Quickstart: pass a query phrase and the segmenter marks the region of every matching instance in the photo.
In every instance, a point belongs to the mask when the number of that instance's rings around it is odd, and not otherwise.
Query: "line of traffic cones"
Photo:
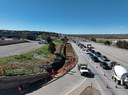
[[[107,83],[106,88],[110,88]],[[115,88],[118,88],[117,84],[116,83]]]

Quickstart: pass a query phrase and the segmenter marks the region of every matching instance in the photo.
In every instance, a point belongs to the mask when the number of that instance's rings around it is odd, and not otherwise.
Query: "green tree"
[[[46,40],[47,40],[48,43],[51,43],[52,41],[51,37],[49,35]]]
[[[52,53],[53,55],[56,50],[55,45],[52,41],[51,43],[50,41],[49,46],[48,48],[51,53]]]

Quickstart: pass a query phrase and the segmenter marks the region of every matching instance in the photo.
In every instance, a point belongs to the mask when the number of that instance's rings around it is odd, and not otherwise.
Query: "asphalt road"
[[[33,93],[29,93],[26,95],[66,95],[73,89],[81,84],[82,82],[86,81],[86,78],[81,76],[77,68],[77,67],[76,65],[73,69],[62,77],[51,83],[50,84],[43,87],[37,90],[32,92]]]
[[[88,62],[90,62],[90,69],[92,69],[93,73],[94,71],[96,76],[95,78],[98,83],[101,90],[104,95],[128,95],[128,90],[123,88],[125,87],[123,86],[117,85],[111,78],[112,71],[110,70],[105,70],[100,67],[99,63],[95,63],[91,61],[91,60],[87,54],[84,53],[82,54],[87,56],[84,58],[88,59]],[[111,47],[95,43],[91,43],[95,49],[95,50],[99,51],[103,54],[107,56],[110,60],[114,60],[118,62],[122,65],[126,67],[126,69],[128,65],[128,61],[126,55],[127,57],[128,51],[126,50],[120,49],[113,47]],[[117,86],[119,88],[116,88],[116,84]],[[88,42],[84,43],[84,44],[88,44],[86,43]],[[81,53],[83,52],[85,51],[81,51]],[[106,87],[108,86],[109,88]],[[105,73],[105,77],[104,75]]]
[[[95,50],[100,52],[104,55],[108,57],[111,61],[116,61],[122,65],[123,66],[127,68],[128,68],[128,50],[118,48],[111,46],[109,46],[97,43],[89,42],[83,42],[85,45],[89,43],[91,43]]]
[[[88,55],[83,51],[74,43],[72,43],[72,45],[77,54],[79,58],[78,63],[88,63],[88,66],[91,71],[94,75],[94,78],[87,78],[83,76],[81,76],[76,66],[69,72],[62,77],[53,82],[48,85],[44,86],[37,90],[27,94],[28,95],[79,95],[84,89],[86,85],[91,83],[94,82],[95,82],[95,87],[100,90],[101,95],[128,95],[128,90],[123,88],[125,87],[123,86],[117,85],[111,78],[111,70],[106,70],[102,69],[99,65],[99,63],[96,63],[92,62]],[[115,52],[116,51],[111,51],[112,57],[110,54],[109,56],[110,58],[116,60],[120,60],[124,65],[128,65],[126,64],[128,63],[122,62],[123,60],[128,61],[123,58],[119,59],[116,57],[113,58],[113,52]],[[108,50],[112,48],[104,46],[101,48],[101,51],[103,50],[102,54],[103,53],[106,54],[103,49],[102,48],[105,47],[104,48],[106,47],[106,51],[110,51]],[[93,44],[96,50],[100,50],[96,44]],[[121,50],[117,52],[122,52],[122,50]],[[119,55],[121,56],[120,53]],[[115,50],[114,48],[113,50]],[[117,57],[117,54],[116,55]]]
[[[78,64],[79,63],[88,63],[88,66],[91,71],[94,75],[94,78],[87,78],[80,76],[80,74],[76,67],[69,72],[69,73],[52,83],[37,90],[33,92],[28,94],[29,95],[79,95],[81,91],[85,88],[85,85],[87,85],[87,83],[96,82],[97,85],[95,85],[96,88],[100,90],[101,95],[128,95],[128,90],[124,88],[124,86],[117,85],[111,78],[112,71],[110,70],[105,70],[100,67],[99,63],[96,63],[92,61],[86,53],[79,48],[76,44],[72,43],[72,45],[77,54],[79,58]],[[127,67],[127,61],[126,57],[122,56],[128,54],[126,50],[118,49],[119,48],[110,47],[98,44],[92,43],[94,47],[97,51],[99,51],[103,54],[108,56],[110,59],[118,61],[119,59],[119,61],[122,65],[126,65]],[[83,84],[84,86],[82,86]],[[119,53],[116,53],[117,52]],[[109,53],[111,54],[108,54]]]
[[[0,46],[0,57],[6,57],[12,55],[20,54],[32,51],[43,46],[45,44],[38,44],[38,41],[33,41],[25,43],[14,44],[10,45]]]
[[[51,83],[50,84],[43,87],[37,90],[27,94],[28,95],[79,95],[85,88],[86,86],[92,84],[90,83],[95,81],[93,81],[92,77],[91,79],[89,79],[83,76],[81,76],[79,70],[78,72],[77,64],[73,69],[62,77]],[[72,44],[72,45],[79,57],[78,63],[88,62],[89,61],[85,60],[84,55],[83,56],[79,49],[75,44]],[[80,87],[80,89],[79,90],[75,90],[78,88]],[[93,85],[97,85],[94,83],[93,83]],[[97,88],[98,90],[98,85]]]

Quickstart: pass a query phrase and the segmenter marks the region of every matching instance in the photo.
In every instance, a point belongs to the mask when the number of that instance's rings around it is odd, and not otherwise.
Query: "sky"
[[[125,34],[123,33],[128,34],[128,0],[0,0],[0,29],[9,30],[25,30],[40,31],[44,31],[55,32],[65,34]]]

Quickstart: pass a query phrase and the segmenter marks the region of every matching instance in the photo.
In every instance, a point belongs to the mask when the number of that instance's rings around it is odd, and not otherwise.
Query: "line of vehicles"
[[[99,52],[94,50],[94,46],[93,48],[91,44],[89,44],[85,45],[81,43],[77,42],[73,42],[77,44],[79,48],[81,48],[84,52],[85,50],[85,53],[89,56],[91,60],[97,63],[99,63],[102,68],[108,70],[112,70],[112,74],[111,75],[113,80],[119,85],[124,85],[125,88],[128,88],[128,71],[125,67],[121,66],[118,62],[112,61],[112,62],[104,55],[103,55]],[[87,64],[83,65],[83,64],[80,65],[79,63],[78,66],[79,64],[78,68],[80,71],[81,75],[89,75],[89,69],[87,68]],[[83,66],[85,67],[83,71]]]

